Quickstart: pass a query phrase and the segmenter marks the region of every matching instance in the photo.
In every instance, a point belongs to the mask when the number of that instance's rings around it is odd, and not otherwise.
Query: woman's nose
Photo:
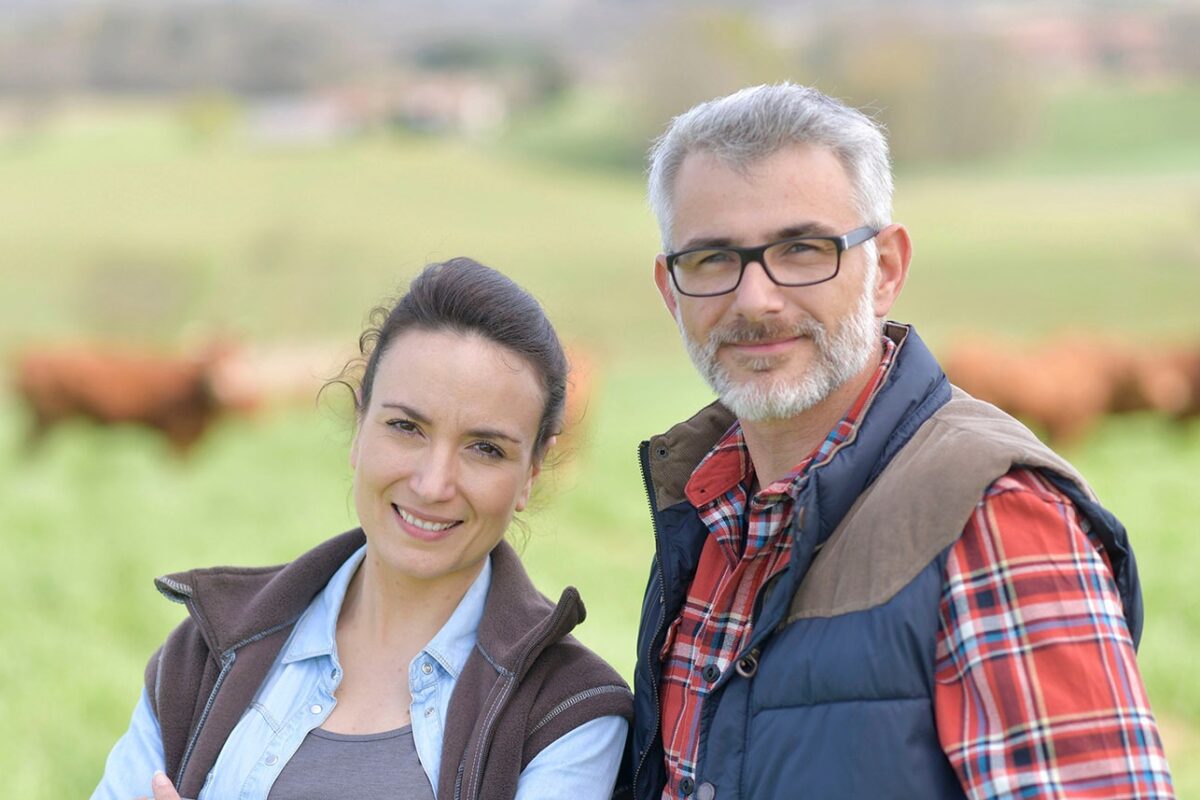
[[[410,480],[410,486],[418,497],[427,502],[443,502],[452,498],[456,490],[455,462],[452,454],[431,450],[426,453],[416,466]]]

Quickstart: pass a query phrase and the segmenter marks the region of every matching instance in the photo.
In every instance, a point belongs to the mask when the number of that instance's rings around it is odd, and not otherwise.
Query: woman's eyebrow
[[[422,424],[429,424],[429,418],[417,410],[402,403],[390,402],[383,402],[380,407],[384,408],[398,410],[415,421]]]
[[[510,442],[516,445],[521,445],[521,439],[498,429],[487,428],[471,429],[467,432],[468,436],[487,439],[502,439]]]
[[[517,445],[522,444],[522,440],[518,437],[497,428],[474,428],[466,432],[469,437],[505,440]],[[424,425],[430,425],[430,419],[419,411],[403,403],[391,402],[383,402],[380,407],[399,411],[418,423]]]

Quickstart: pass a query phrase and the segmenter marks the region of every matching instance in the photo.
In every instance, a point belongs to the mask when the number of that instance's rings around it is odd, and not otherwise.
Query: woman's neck
[[[375,558],[368,544],[367,555],[349,584],[338,619],[338,628],[350,627],[383,646],[418,651],[433,638],[451,616],[482,568],[482,561],[477,567],[433,580],[422,580],[397,573]]]

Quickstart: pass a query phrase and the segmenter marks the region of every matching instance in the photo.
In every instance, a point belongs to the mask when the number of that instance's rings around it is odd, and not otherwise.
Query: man
[[[912,249],[906,228],[891,221],[892,180],[885,136],[866,116],[811,89],[787,84],[755,87],[699,106],[675,119],[651,152],[650,197],[667,251],[655,259],[655,281],[695,364],[721,400],[641,447],[642,467],[653,512],[656,552],[639,635],[632,756],[636,798],[712,798],[1171,797],[1171,778],[1133,653],[1141,628],[1141,592],[1124,528],[1099,503],[1080,475],[1009,416],[954,389],[911,327],[883,321],[905,283]]]

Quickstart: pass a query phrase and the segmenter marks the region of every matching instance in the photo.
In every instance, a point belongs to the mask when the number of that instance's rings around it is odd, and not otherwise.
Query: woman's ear
[[[359,442],[362,425],[362,421],[360,416],[356,415],[355,428],[353,437],[349,453],[349,464],[352,470],[356,471],[359,451]]]
[[[554,446],[558,439],[558,435],[552,435],[547,440],[540,454],[535,454],[532,461],[529,475],[515,505],[515,510],[519,512],[524,510],[527,506],[534,482],[540,474],[547,452]]]

